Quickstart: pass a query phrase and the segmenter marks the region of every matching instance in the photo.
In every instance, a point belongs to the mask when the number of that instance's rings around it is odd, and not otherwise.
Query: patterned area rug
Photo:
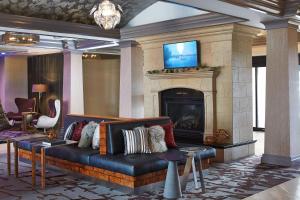
[[[74,174],[50,169],[47,173],[47,183],[46,190],[40,190],[38,185],[34,190],[31,186],[31,170],[30,165],[23,163],[20,164],[20,178],[17,179],[12,176],[7,177],[5,157],[2,153],[0,161],[0,200],[12,200],[16,199],[23,200],[48,199],[58,200],[71,199],[114,199],[118,200],[127,199],[163,199],[163,187],[157,190],[143,193],[139,195],[135,195],[123,192],[106,187],[96,182],[84,178],[80,178]],[[205,182],[207,191],[204,195],[200,189],[195,191],[192,179],[188,185],[187,190],[183,192],[183,199],[223,200],[224,199],[229,200],[242,199],[269,188],[299,176],[300,174],[300,163],[295,163],[291,168],[285,168],[269,165],[264,165],[260,164],[260,157],[254,156],[227,164],[215,164],[210,168],[205,176]]]

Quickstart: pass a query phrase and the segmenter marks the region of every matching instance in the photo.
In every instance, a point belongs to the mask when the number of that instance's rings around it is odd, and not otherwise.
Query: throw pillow
[[[168,149],[166,145],[165,139],[165,132],[163,128],[161,126],[157,125],[155,126],[151,126],[149,129],[149,133],[150,139],[149,137],[150,145],[151,152],[166,152]]]
[[[172,148],[176,148],[177,146],[175,142],[173,130],[173,123],[167,123],[169,124],[161,125],[165,132],[165,140],[167,147]]]
[[[6,113],[5,115],[1,102],[0,104],[0,131],[1,131],[5,129],[10,128],[10,124],[6,116]]]
[[[125,150],[124,155],[139,153],[151,153],[151,150],[149,149],[148,140],[148,132],[146,128],[142,127],[138,127],[133,130],[122,130],[123,135],[124,139]]]
[[[72,139],[72,135],[77,122],[73,122],[73,123],[69,125],[65,132],[64,139],[64,140],[68,140]]]
[[[81,121],[83,122],[79,122],[75,125],[74,130],[72,136],[72,140],[77,141],[79,141],[81,137],[81,134],[82,130],[87,123],[86,121]]]
[[[93,138],[93,135],[97,126],[97,125],[98,124],[93,121],[90,122],[85,126],[84,127],[82,130],[81,137],[79,141],[78,147],[81,148],[86,148],[91,146]]]
[[[100,145],[100,124],[97,124],[97,126],[94,132],[93,138],[92,141],[92,148],[95,149],[99,149]]]

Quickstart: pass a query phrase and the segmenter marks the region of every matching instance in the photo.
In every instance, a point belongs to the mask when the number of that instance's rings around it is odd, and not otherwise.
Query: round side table
[[[186,158],[186,157],[183,152],[182,154],[177,152],[168,152],[160,155],[158,157],[163,160],[167,160],[168,162],[168,167],[167,172],[164,189],[164,195],[163,193],[164,198],[170,199],[174,199],[181,198],[182,196],[181,186],[180,181],[177,164],[177,161],[179,161]]]

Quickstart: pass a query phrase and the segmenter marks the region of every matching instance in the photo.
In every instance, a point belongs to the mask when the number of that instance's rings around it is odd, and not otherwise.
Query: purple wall
[[[3,104],[5,104],[5,95],[4,88],[5,90],[4,82],[5,84],[4,68],[5,67],[4,56],[0,56],[0,102]]]

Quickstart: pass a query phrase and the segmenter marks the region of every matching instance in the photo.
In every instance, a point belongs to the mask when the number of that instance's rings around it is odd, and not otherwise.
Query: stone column
[[[137,46],[139,44],[134,41],[120,41],[121,55],[120,82],[120,92],[119,115],[121,117],[133,117],[138,118],[144,116],[144,106],[143,75],[143,69],[142,58],[143,56],[141,48]]]
[[[265,152],[261,160],[264,163],[274,164],[286,166],[290,166],[294,160],[298,159],[300,155],[300,147],[299,143],[300,135],[300,124],[299,113],[300,115],[299,105],[300,101],[299,96],[299,71],[297,51],[297,27],[288,23],[287,19],[286,21],[272,22],[266,23],[267,33],[267,67],[266,90],[266,122],[265,145]]]
[[[83,85],[83,80],[82,57],[82,53],[66,52],[64,52],[64,68],[63,91],[63,115],[70,114],[68,113],[77,114],[84,114],[84,108]]]

